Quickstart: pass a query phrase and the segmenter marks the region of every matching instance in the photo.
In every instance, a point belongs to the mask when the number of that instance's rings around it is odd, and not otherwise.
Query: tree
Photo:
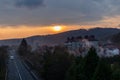
[[[69,68],[66,74],[65,80],[77,80],[77,66],[76,62],[73,62],[72,66]]]
[[[87,39],[90,37],[87,35],[85,35],[84,38]]]
[[[120,69],[116,69],[118,70],[113,71],[112,76],[112,80],[120,80]]]
[[[116,63],[112,64],[112,80],[120,80],[120,67],[119,63],[115,62]]]
[[[88,53],[85,58],[80,57],[76,57],[76,59],[72,66],[70,67],[67,73],[66,79],[64,80],[90,80],[93,75],[94,72],[98,63],[99,57],[97,55],[95,48],[91,47],[93,48],[90,48],[89,52],[88,50]]]
[[[66,73],[66,75],[65,80],[79,80],[79,76],[81,76],[82,66],[82,57],[80,55],[79,57],[75,57],[75,58],[72,64]]]
[[[87,54],[84,59],[83,70],[83,75],[87,76],[86,77],[86,80],[90,80],[91,76],[92,77],[98,63],[99,59],[98,54],[97,56],[96,49],[93,47],[91,47],[89,51],[88,50],[88,54]]]
[[[28,44],[26,40],[24,38],[21,42],[20,46],[19,44],[18,52],[20,55],[24,55],[28,53]]]
[[[7,70],[6,72],[7,67],[6,63],[8,58],[8,46],[0,46],[0,80],[5,80],[6,74]]]
[[[112,75],[111,66],[108,62],[107,63],[105,59],[100,59],[100,60],[96,69],[93,76],[92,80],[112,80]]]
[[[72,62],[72,58],[73,57],[69,56],[69,54],[66,49],[67,48],[57,46],[57,48],[56,46],[53,53],[50,54],[52,55],[48,55],[48,51],[46,57],[44,56],[46,60],[43,61],[45,61],[44,64],[44,69],[45,73],[44,71],[44,76],[43,76],[45,80],[63,80],[65,78],[65,74],[68,69],[70,66]]]
[[[120,44],[120,32],[116,34],[111,37],[111,41],[115,43]]]

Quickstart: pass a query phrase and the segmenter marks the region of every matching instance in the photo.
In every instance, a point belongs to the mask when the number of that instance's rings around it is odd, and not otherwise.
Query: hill
[[[111,40],[111,41],[115,43],[120,44],[120,31],[119,33],[112,35]]]
[[[33,46],[40,45],[48,45],[63,44],[65,42],[67,37],[76,36],[80,36],[91,35],[95,35],[97,39],[100,39],[105,40],[107,36],[108,37],[112,35],[116,34],[120,32],[120,29],[112,28],[94,28],[92,29],[86,30],[84,29],[74,30],[61,33],[58,34],[48,35],[43,36],[41,35],[28,37],[26,38],[29,44]],[[21,40],[22,39],[10,39],[6,40],[0,40],[0,45],[19,45]]]

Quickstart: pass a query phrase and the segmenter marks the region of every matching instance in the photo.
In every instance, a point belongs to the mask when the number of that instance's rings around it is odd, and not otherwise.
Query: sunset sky
[[[66,31],[80,29],[87,29],[97,27],[110,27],[119,28],[120,26],[120,0],[0,0],[0,39],[19,38],[31,36],[36,35],[43,35],[54,34]],[[54,30],[53,26],[61,26],[61,30],[57,31]]]

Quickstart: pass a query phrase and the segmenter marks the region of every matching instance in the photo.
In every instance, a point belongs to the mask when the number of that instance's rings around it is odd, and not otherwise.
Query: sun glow
[[[61,31],[62,29],[62,27],[60,26],[54,26],[53,29],[55,31]]]

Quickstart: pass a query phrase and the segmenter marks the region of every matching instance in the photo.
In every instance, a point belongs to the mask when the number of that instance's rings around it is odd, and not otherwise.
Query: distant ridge
[[[93,29],[85,30],[86,29],[73,30],[61,33],[50,35],[42,35],[44,36],[40,35],[37,35],[29,37],[26,38],[29,44],[33,46],[40,45],[49,45],[62,44],[64,43],[67,37],[76,36],[80,36],[91,35],[95,35],[97,39],[101,39],[103,40],[107,38],[105,37],[108,37],[112,35],[116,34],[120,32],[120,29],[114,28],[91,28]],[[0,45],[19,45],[21,40],[22,39],[9,39],[5,40],[0,40]]]

